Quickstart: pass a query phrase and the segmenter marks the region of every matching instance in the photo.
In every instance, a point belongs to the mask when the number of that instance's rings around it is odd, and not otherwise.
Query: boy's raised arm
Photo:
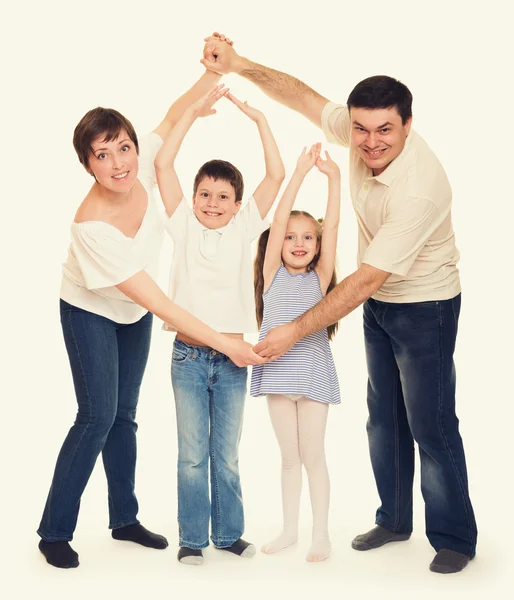
[[[225,96],[230,100],[257,125],[264,151],[266,173],[264,178],[255,191],[254,196],[261,218],[265,217],[271,208],[275,200],[285,176],[285,169],[280,154],[279,150],[266,118],[262,112],[240,101],[231,94]]]
[[[168,217],[172,216],[179,205],[184,195],[174,165],[176,157],[185,136],[197,118],[201,116],[206,116],[216,113],[212,106],[229,90],[222,84],[216,87],[188,107],[166,138],[155,160],[156,177],[160,192]]]

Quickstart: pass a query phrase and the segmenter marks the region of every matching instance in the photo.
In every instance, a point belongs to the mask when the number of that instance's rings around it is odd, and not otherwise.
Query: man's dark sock
[[[456,573],[459,572],[465,568],[471,559],[469,556],[449,549],[440,549],[437,553],[429,567],[432,572],[444,574]]]
[[[151,532],[140,524],[135,524],[112,530],[112,537],[117,540],[127,541],[131,541],[146,547],[157,549],[164,549],[168,546],[168,542],[166,538],[160,535]]]
[[[242,557],[246,558],[250,558],[254,556],[256,552],[256,549],[254,545],[246,541],[240,538],[229,547],[217,547],[218,549],[227,551]]]
[[[186,547],[180,547],[177,557],[179,561],[184,564],[193,565],[199,565],[203,564],[203,554],[201,549],[194,549]]]
[[[79,566],[78,554],[72,549],[68,541],[48,542],[42,539],[39,543],[39,548],[49,564],[59,568],[75,568]]]
[[[378,525],[366,533],[356,536],[352,542],[352,548],[356,550],[363,551],[378,548],[390,542],[402,541],[409,540],[411,533],[395,533],[379,525]]]

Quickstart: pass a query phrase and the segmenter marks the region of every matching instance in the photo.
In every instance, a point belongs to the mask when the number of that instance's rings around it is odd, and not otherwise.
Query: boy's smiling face
[[[241,201],[235,202],[235,189],[228,181],[220,179],[214,180],[210,177],[204,177],[199,183],[196,193],[193,197],[193,210],[199,222],[205,227],[211,229],[217,229],[226,226],[240,209],[241,205]]]

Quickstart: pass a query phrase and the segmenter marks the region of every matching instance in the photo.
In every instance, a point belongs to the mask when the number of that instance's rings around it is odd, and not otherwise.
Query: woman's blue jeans
[[[153,317],[149,312],[136,323],[125,325],[73,306],[61,300],[60,307],[62,329],[71,367],[78,406],[76,419],[65,440],[58,457],[52,482],[38,533],[46,541],[71,541],[76,526],[81,496],[101,452],[108,483],[109,526],[113,529],[137,523],[138,504],[134,491],[136,456],[136,411],[141,383],[148,357]]]

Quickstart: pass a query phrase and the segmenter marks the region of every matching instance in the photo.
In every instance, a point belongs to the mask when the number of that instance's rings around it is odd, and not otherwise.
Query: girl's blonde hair
[[[254,263],[254,283],[256,311],[256,316],[259,327],[262,325],[264,305],[263,297],[264,285],[263,269],[265,256],[270,233],[270,227],[260,235],[258,242],[258,247],[256,257]],[[322,225],[323,219],[316,220],[311,214],[305,211],[294,210],[290,212],[290,217],[301,216],[309,218],[314,222],[316,231],[317,241],[321,246],[322,234]],[[338,321],[327,328],[329,340],[332,340],[338,328]],[[314,270],[319,260],[320,252],[318,251],[311,262],[307,267],[307,272]],[[337,284],[336,269],[334,269],[331,280],[327,290],[327,295]]]

